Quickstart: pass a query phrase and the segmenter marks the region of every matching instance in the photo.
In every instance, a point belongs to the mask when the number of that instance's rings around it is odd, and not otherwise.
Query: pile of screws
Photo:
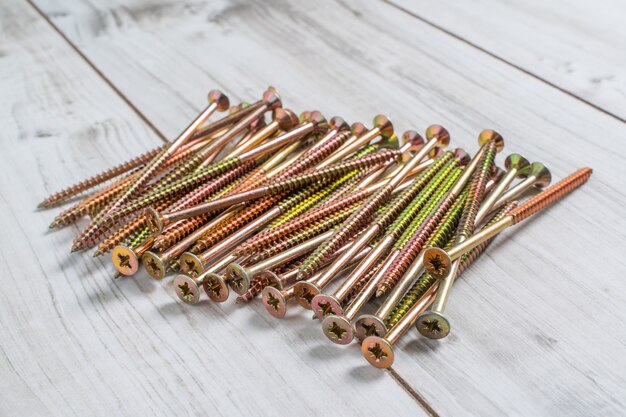
[[[338,345],[360,340],[363,355],[373,366],[388,368],[394,361],[392,346],[412,325],[426,338],[443,339],[451,329],[444,310],[454,281],[486,248],[498,233],[538,212],[587,181],[592,169],[584,168],[548,188],[552,175],[542,163],[529,163],[521,154],[508,154],[502,170],[495,165],[496,154],[504,148],[503,138],[493,130],[482,131],[478,136],[479,149],[471,158],[463,149],[443,150],[449,143],[449,133],[439,125],[429,126],[424,138],[412,130],[398,138],[387,116],[375,116],[371,130],[359,122],[350,126],[338,116],[327,121],[318,111],[304,112],[299,117],[284,107],[276,90],[270,87],[259,102],[230,106],[228,98],[218,90],[209,93],[209,104],[177,139],[45,198],[39,207],[52,207],[92,190],[92,192],[56,217],[49,228],[66,226],[89,215],[92,222],[74,238],[72,252],[96,247],[94,257],[110,252],[118,276],[134,276],[142,263],[150,277],[160,280],[175,273],[174,286],[181,301],[196,305],[202,289],[212,301],[224,302],[231,290],[238,294],[237,302],[249,302],[260,295],[266,310],[277,319],[284,316],[290,301],[314,312],[327,338]],[[370,300],[381,300],[374,314],[360,314]],[[206,123],[212,113],[229,110],[228,116]],[[532,192],[536,194],[520,204],[515,201]]]

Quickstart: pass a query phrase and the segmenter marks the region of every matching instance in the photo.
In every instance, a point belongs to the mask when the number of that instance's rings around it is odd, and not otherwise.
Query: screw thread
[[[266,248],[255,255],[250,260],[251,263],[256,263],[275,255],[306,241],[332,228],[337,226],[347,219],[352,213],[358,209],[358,204],[346,208],[334,213],[329,214],[328,216],[316,222],[297,230],[277,241],[273,245]]]
[[[429,237],[437,227],[441,220],[454,204],[456,197],[452,194],[448,193],[434,203],[434,207],[430,208],[425,217],[419,224],[419,226],[406,242],[395,259],[390,266],[384,279],[377,287],[377,295],[380,296],[387,293],[396,285],[415,258],[423,248]]]
[[[470,183],[469,190],[463,214],[460,221],[458,235],[466,238],[472,235],[475,229],[475,220],[481,204],[484,198],[486,186],[495,164],[496,149],[496,145],[495,141],[491,141],[486,144],[486,148],[479,165],[474,174]]]
[[[264,249],[280,239],[330,216],[335,213],[339,213],[344,209],[352,206],[356,203],[363,200],[366,195],[366,191],[360,191],[347,196],[344,198],[332,201],[310,211],[286,223],[259,235],[254,241],[243,245],[238,249],[238,253],[243,254],[252,254]]]
[[[431,179],[419,192],[397,217],[391,225],[387,226],[385,233],[393,236],[395,243],[393,248],[398,248],[406,242],[410,235],[405,234],[405,230],[413,224],[416,228],[419,223],[414,223],[414,219],[428,203],[433,195],[443,188],[447,189],[452,186],[449,178],[452,174],[455,179],[460,173],[457,161],[453,160],[447,162],[434,173],[434,175],[429,175]],[[454,171],[459,173],[453,175]]]
[[[398,197],[394,198],[387,208],[376,217],[375,223],[379,225],[381,231],[390,226],[421,191],[430,183],[433,178],[442,168],[450,163],[456,166],[456,162],[453,160],[454,154],[449,151],[444,153],[427,169],[418,176],[412,182]]]
[[[590,177],[592,173],[592,168],[582,168],[571,174],[557,183],[551,186],[528,200],[511,212],[513,220],[513,224],[516,224],[554,203],[585,183]]]
[[[166,144],[154,149],[106,170],[86,179],[54,193],[45,198],[38,206],[39,208],[50,207],[59,204],[68,199],[129,171],[145,164],[151,160],[165,148]]]
[[[421,299],[433,285],[437,280],[425,271],[393,309],[386,320],[387,329],[395,326],[417,301]],[[478,257],[488,246],[494,238],[492,238],[482,243],[469,252],[462,256],[458,271],[458,276],[473,263]],[[500,220],[510,213],[516,205],[515,203],[508,203],[499,210],[485,226],[489,226]],[[456,237],[450,236],[446,245],[446,250],[453,246]]]
[[[399,151],[393,150],[386,150],[352,160],[342,162],[320,169],[314,170],[308,173],[302,174],[288,178],[277,178],[277,182],[266,185],[268,194],[278,194],[298,189],[318,181],[323,181],[327,182],[337,178],[355,169],[366,169],[372,167],[381,165],[395,158],[399,155]]]

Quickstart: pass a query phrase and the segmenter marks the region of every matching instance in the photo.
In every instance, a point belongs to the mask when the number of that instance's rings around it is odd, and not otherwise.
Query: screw
[[[582,168],[531,198],[515,209],[507,216],[498,222],[474,235],[452,248],[447,252],[437,248],[429,248],[424,254],[424,261],[428,272],[439,279],[443,279],[450,271],[451,263],[463,254],[482,242],[497,234],[507,228],[520,222],[547,207],[567,195],[587,181],[593,172],[590,168]],[[436,263],[438,267],[433,267]]]
[[[174,286],[177,296],[184,302],[188,304],[197,304],[200,300],[200,287],[203,287],[210,277],[210,274],[218,273],[231,262],[237,260],[237,256],[230,255],[225,257],[214,265],[204,273],[194,278],[181,274],[177,275],[174,280]]]
[[[394,358],[393,346],[397,341],[415,322],[420,314],[430,305],[434,298],[438,285],[437,283],[433,283],[434,279],[426,273],[418,281],[414,287],[417,287],[417,291],[413,295],[415,299],[408,309],[394,325],[389,330],[377,335],[370,335],[364,338],[361,348],[363,355],[369,363],[378,368],[388,368],[393,364]],[[464,259],[459,273],[467,268],[486,248],[493,239],[490,239],[475,248],[470,252],[464,255]],[[504,217],[511,210],[515,207],[515,203],[510,203],[494,217]],[[440,330],[438,323],[434,322],[428,322],[423,324],[434,331]]]
[[[515,177],[520,177],[524,178],[528,175],[530,164],[524,157],[518,154],[509,154],[505,161],[506,174],[498,181],[498,185],[487,197],[481,206],[481,207],[477,213],[476,218],[485,218],[486,214],[484,211],[493,209],[496,201],[507,189]]]
[[[494,209],[502,206],[507,201],[511,201],[533,187],[541,189],[548,186],[552,180],[550,172],[544,164],[537,162],[533,162],[530,166],[528,177],[519,183],[512,187],[499,198],[494,205]]]

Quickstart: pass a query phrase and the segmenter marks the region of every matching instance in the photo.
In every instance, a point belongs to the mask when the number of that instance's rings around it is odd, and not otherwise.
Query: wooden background
[[[432,416],[583,416],[626,415],[625,159],[626,147],[626,8],[620,0],[603,1],[407,0],[362,1],[230,0],[5,0],[0,3],[0,141],[0,416],[347,415]],[[557,179],[586,164],[595,170],[589,184],[535,220],[506,233],[457,283],[448,308],[455,330],[445,342],[426,341],[412,331],[399,342],[394,369],[381,372],[366,363],[355,346],[339,347],[328,343],[308,313],[296,312],[283,321],[271,319],[258,303],[188,306],[177,301],[170,284],[153,282],[143,275],[114,282],[108,259],[92,259],[90,254],[68,255],[74,227],[51,233],[46,230],[57,210],[39,211],[33,208],[47,194],[175,136],[205,104],[208,90],[219,87],[235,101],[254,100],[270,83],[281,91],[285,104],[298,112],[309,108],[367,123],[377,113],[386,112],[400,131],[439,122],[450,129],[454,143],[475,151],[475,137],[482,128],[493,128],[504,134],[508,150],[547,163]]]

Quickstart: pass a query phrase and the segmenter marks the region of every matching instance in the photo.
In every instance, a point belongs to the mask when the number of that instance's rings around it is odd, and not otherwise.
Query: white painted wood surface
[[[400,341],[393,378],[366,365],[354,345],[344,349],[329,345],[305,313],[284,322],[271,321],[259,307],[205,304],[196,308],[177,304],[170,289],[141,278],[112,284],[106,267],[86,256],[67,256],[71,230],[46,235],[44,230],[53,213],[31,210],[42,195],[116,160],[114,149],[124,146],[133,154],[157,137],[26,4],[3,5],[3,33],[13,42],[2,69],[2,118],[11,126],[2,132],[2,144],[16,144],[7,155],[12,167],[26,157],[19,180],[3,166],[2,209],[13,240],[2,239],[4,297],[0,310],[4,332],[0,337],[2,382],[0,411],[10,416],[18,409],[23,415],[110,414],[277,414],[272,404],[281,400],[280,414],[373,413],[463,415],[623,415],[626,409],[626,328],[624,269],[624,155],[625,124],[383,2],[323,2],[305,5],[287,1],[163,3],[144,0],[94,2],[36,0],[37,6],[158,130],[172,137],[201,107],[209,88],[222,88],[235,99],[251,99],[268,84],[278,85],[286,104],[298,111],[313,107],[354,120],[369,120],[375,113],[386,112],[401,129],[439,122],[450,128],[455,142],[473,150],[475,133],[488,126],[504,133],[508,149],[548,163],[557,179],[583,164],[596,168],[590,184],[553,209],[498,242],[458,283],[449,306],[455,333],[446,341],[431,344],[410,333]],[[395,382],[402,380],[433,409],[423,411]],[[226,352],[226,363],[201,353],[201,348]],[[35,290],[34,301],[15,298]],[[41,117],[49,108],[57,109],[55,117]],[[51,137],[35,140],[39,131],[52,133]],[[81,152],[92,156],[87,161],[76,158]]]
[[[620,0],[587,1],[575,0],[526,0],[522,1],[488,0],[458,1],[452,0],[385,0],[446,31],[570,93],[625,121],[626,119],[626,3]]]

